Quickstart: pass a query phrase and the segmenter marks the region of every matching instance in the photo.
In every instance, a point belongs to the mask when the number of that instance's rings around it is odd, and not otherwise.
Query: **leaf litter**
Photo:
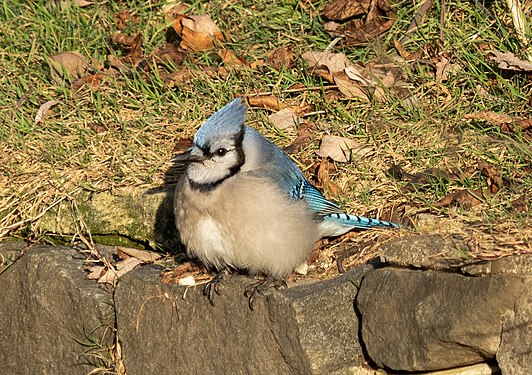
[[[150,80],[150,73],[156,71],[170,89],[203,75],[218,79],[243,69],[256,71],[262,75],[269,68],[280,70],[301,67],[298,57],[289,47],[275,47],[261,59],[256,59],[250,62],[242,55],[236,54],[228,45],[226,36],[208,15],[187,15],[192,6],[176,2],[170,2],[163,7],[165,17],[178,37],[178,41],[169,41],[154,47],[151,53],[145,54],[138,18],[127,11],[117,13],[115,19],[118,32],[112,35],[113,49],[123,54],[118,57],[110,55],[105,68],[97,66],[72,51],[72,62],[63,63],[64,57],[56,58],[52,71],[56,80],[75,79],[73,89],[77,91],[84,87],[96,90],[110,80],[120,80],[124,74],[138,68],[145,79]],[[323,51],[305,51],[300,56],[308,65],[310,74],[320,77],[333,85],[324,88],[326,100],[358,99],[363,101],[392,102],[394,96],[401,98],[415,98],[412,94],[422,83],[409,80],[409,70],[424,64],[430,68],[436,83],[448,82],[464,68],[454,57],[446,53],[441,46],[423,45],[411,53],[404,47],[405,40],[393,40],[399,55],[394,55],[390,50],[386,56],[378,56],[366,62],[352,61],[343,53],[327,49]],[[301,121],[303,116],[314,111],[314,106],[306,104],[290,105],[289,97],[300,89],[304,96],[311,88],[301,83],[296,91],[272,92],[268,95],[247,95],[248,104],[252,107],[288,114],[286,123],[273,123],[280,128],[294,128],[297,133],[293,142],[286,148],[287,152],[301,152],[313,143],[321,146],[309,159],[316,168],[315,182],[334,196],[344,194],[343,189],[330,178],[338,163],[349,163],[353,156],[364,157],[379,155],[371,143],[352,143],[353,139],[331,135],[320,136],[325,127],[310,121]],[[330,22],[324,26],[331,36],[339,38],[340,46],[345,47],[373,43],[395,23],[396,15],[387,3],[379,0],[359,1],[340,0],[326,7],[323,14]],[[451,192],[432,205],[439,209],[456,205],[471,207],[480,206],[503,187],[508,187],[509,182],[495,173],[492,165],[483,166],[479,163],[473,171],[457,173],[432,170],[409,174],[403,171],[404,195],[412,194],[431,184],[435,178],[443,178],[452,184],[459,184],[459,180],[478,172],[485,178],[486,188],[470,188]],[[482,122],[500,127],[504,133],[524,132],[530,130],[530,119],[487,111],[463,115],[464,120]],[[530,72],[527,62],[507,53],[493,51],[488,53],[487,58],[499,65],[499,69]],[[94,269],[95,274],[103,272],[110,281],[117,272],[126,272],[144,261],[132,256],[120,261],[121,265],[115,269]],[[218,57],[223,66],[206,67],[196,62],[196,53],[206,51]],[[108,127],[92,122],[87,125],[97,133],[105,133]],[[515,207],[528,207],[528,202],[515,200]],[[185,61],[191,62],[192,66],[184,66]],[[369,238],[365,232],[360,238]],[[350,237],[342,237],[339,241],[344,241]]]

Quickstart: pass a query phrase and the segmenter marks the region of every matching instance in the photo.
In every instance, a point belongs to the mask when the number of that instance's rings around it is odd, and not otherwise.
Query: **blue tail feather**
[[[385,228],[396,228],[400,227],[397,224],[381,220],[369,218],[364,217],[355,215],[351,215],[343,213],[335,213],[324,216],[324,219],[330,222],[338,223],[338,224],[354,228],[363,229],[376,228],[380,227]]]

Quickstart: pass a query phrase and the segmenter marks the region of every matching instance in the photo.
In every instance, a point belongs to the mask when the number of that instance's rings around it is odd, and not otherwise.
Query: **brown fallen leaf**
[[[337,73],[333,75],[334,83],[338,86],[338,90],[347,98],[357,98],[369,101],[369,97],[365,90],[362,88],[361,84],[349,78],[348,74],[341,72],[343,73]]]
[[[517,57],[511,52],[505,52],[505,53],[498,51],[492,50],[487,53],[487,58],[497,63],[499,68],[505,70],[509,70],[521,72],[532,72],[532,62],[526,60],[522,60]]]
[[[155,48],[151,54],[158,62],[165,63],[170,63],[176,66],[181,66],[187,57],[187,53],[174,44],[172,43],[165,43]]]
[[[490,193],[488,189],[482,190],[476,189],[471,191],[467,190],[462,190],[448,195],[439,201],[432,204],[434,207],[439,208],[450,206],[451,204],[456,203],[465,208],[469,208],[473,207],[482,203],[482,198],[486,193]]]
[[[184,14],[191,8],[190,5],[180,1],[174,0],[169,0],[163,4],[161,8],[163,12],[166,22],[171,22],[175,20],[179,14]]]
[[[341,43],[346,47],[350,47],[365,44],[371,41],[391,28],[397,17],[395,13],[385,0],[338,0],[327,7],[326,6],[324,15],[328,18],[337,21],[343,21],[343,23],[335,26],[334,28],[328,27],[328,33],[335,37],[340,36],[344,38]]]
[[[117,13],[116,13],[114,17],[115,23],[116,23],[119,30],[123,30],[126,26],[139,23],[139,18],[138,16],[134,16],[128,11],[121,11]]]
[[[52,107],[60,103],[61,102],[56,100],[52,100],[44,103],[40,106],[38,110],[34,120],[35,124],[37,124],[43,121],[46,115],[51,108]]]
[[[174,21],[173,26],[177,34],[181,36],[182,39],[180,45],[181,48],[190,50],[197,52],[212,49],[214,46],[214,40],[225,41],[225,38],[219,28],[212,20],[209,15],[203,14],[205,15],[191,15],[193,16],[178,15]]]
[[[449,182],[459,180],[461,176],[471,174],[474,172],[474,168],[461,174],[452,172],[450,172],[435,168],[430,168],[414,174],[407,173],[399,165],[394,165],[385,173],[389,176],[400,181],[406,181],[407,183],[402,189],[404,193],[419,191],[423,191],[429,189],[434,183],[442,181]]]
[[[74,0],[73,4],[74,3],[77,6],[81,8],[89,6],[93,4],[93,2],[92,1],[82,0]]]
[[[78,52],[73,51],[71,52],[65,52],[54,55],[50,58],[49,63],[51,70],[51,75],[55,82],[59,82],[65,78],[77,79],[85,74],[89,66],[84,56]]]
[[[373,148],[367,145],[362,144],[352,139],[337,136],[327,135],[322,138],[322,140],[317,155],[323,158],[328,157],[338,162],[343,162],[345,163],[351,161],[353,155],[362,156],[366,156],[373,152]]]
[[[289,108],[285,108],[277,112],[273,113],[268,116],[269,121],[277,128],[281,130],[295,130],[299,122],[299,118],[293,110]]]
[[[285,68],[292,68],[296,66],[295,58],[295,54],[293,53],[291,49],[283,47],[278,47],[269,52],[268,57],[266,61],[266,64],[278,70]]]
[[[96,74],[93,74],[82,77],[74,82],[73,85],[74,90],[78,89],[84,85],[90,85],[92,89],[97,89],[110,77],[106,74],[100,73]]]
[[[338,72],[343,72],[344,70],[350,63],[346,55],[342,53],[335,53],[328,51],[308,51],[302,54],[303,60],[307,62],[310,70],[325,67],[331,75]]]
[[[327,158],[323,158],[318,167],[316,174],[317,182],[317,186],[327,191],[334,197],[336,197],[344,193],[342,189],[336,184],[330,180],[330,173],[335,171],[334,163],[330,163]]]
[[[87,276],[88,279],[92,280],[96,280],[101,278],[104,274],[106,270],[106,266],[94,265],[86,269],[90,272],[89,273]]]
[[[299,124],[296,138],[290,145],[283,148],[284,151],[289,154],[296,152],[300,149],[305,147],[311,143],[317,130],[316,125],[310,122],[304,121]]]
[[[523,131],[527,129],[532,128],[532,119],[526,119],[517,117],[513,117],[509,115],[505,114],[501,114],[491,111],[482,111],[474,113],[465,115],[463,119],[470,120],[474,120],[485,121],[491,125],[499,126],[503,132],[515,132],[519,130]]]
[[[218,55],[226,65],[231,66],[244,66],[248,64],[248,63],[245,59],[241,57],[237,57],[233,51],[229,50],[219,50],[217,53]]]
[[[269,95],[265,96],[252,96],[247,98],[248,104],[252,107],[256,107],[263,108],[275,111],[278,111],[286,107],[286,105],[273,95]]]
[[[100,134],[106,132],[107,130],[108,129],[104,126],[103,125],[92,122],[87,125],[89,128],[90,129],[96,133]]]
[[[131,257],[124,260],[120,261],[116,263],[116,270],[111,268],[107,268],[105,272],[98,280],[99,283],[113,283],[121,277],[132,270],[137,266],[143,263],[142,261],[133,257]]]
[[[488,181],[488,186],[491,193],[495,193],[501,188],[506,185],[504,180],[500,177],[500,173],[496,170],[494,166],[488,164],[480,160],[477,167],[483,176],[487,177]]]
[[[323,14],[327,19],[337,21],[345,21],[351,18],[362,15],[367,14],[370,6],[370,0],[359,0],[355,1],[351,0],[337,0],[332,3],[328,5],[324,8]]]
[[[457,74],[457,72],[461,70],[461,66],[457,63],[453,63],[448,59],[442,56],[440,60],[436,64],[436,70],[435,77],[437,82],[445,82],[449,80],[449,79]]]
[[[126,57],[134,58],[135,57],[140,57],[142,54],[142,36],[140,33],[134,36],[129,35],[124,33],[114,33],[111,38],[112,42],[119,45],[127,51]]]
[[[174,269],[162,273],[162,283],[166,285],[175,284],[183,285],[183,283],[181,280],[193,278],[195,283],[198,281],[207,280],[211,277],[207,273],[206,269],[202,266],[194,262],[187,262],[177,265]]]
[[[122,259],[126,259],[132,257],[133,257],[145,263],[152,263],[162,257],[161,254],[149,251],[119,246],[116,247],[118,256]]]
[[[193,140],[188,138],[180,138],[176,143],[172,151],[173,154],[175,155],[179,153],[181,153],[189,149],[193,144]]]

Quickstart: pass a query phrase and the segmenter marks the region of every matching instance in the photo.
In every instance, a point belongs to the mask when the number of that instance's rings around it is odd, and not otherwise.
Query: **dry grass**
[[[390,95],[384,101],[348,99],[334,93],[329,84],[306,71],[300,58],[295,69],[217,70],[222,64],[216,53],[204,52],[191,55],[185,65],[194,77],[170,87],[159,75],[160,70],[149,64],[145,71],[123,70],[98,87],[74,85],[70,80],[53,81],[46,59],[59,52],[77,50],[90,59],[96,73],[109,67],[109,54],[119,58],[123,52],[110,42],[109,35],[119,30],[113,16],[120,11],[129,11],[140,20],[123,31],[143,34],[143,52],[146,56],[167,39],[167,31],[171,25],[165,21],[161,3],[101,2],[85,8],[6,1],[0,20],[0,82],[4,94],[0,99],[0,237],[17,236],[34,240],[41,239],[38,220],[41,214],[60,201],[75,200],[79,190],[99,191],[127,186],[150,187],[162,184],[177,139],[192,137],[199,124],[222,105],[238,95],[274,94],[287,105],[313,104],[316,113],[305,118],[317,126],[313,140],[292,156],[311,179],[321,159],[315,154],[322,135],[329,134],[351,137],[370,146],[373,152],[346,164],[337,163],[329,177],[339,190],[324,189],[329,197],[339,201],[347,211],[367,216],[388,216],[395,211],[394,220],[414,222],[414,230],[424,233],[423,227],[415,228],[418,213],[429,212],[456,223],[455,229],[478,239],[478,256],[489,258],[512,253],[530,251],[531,233],[530,216],[532,189],[532,155],[530,130],[505,134],[498,126],[479,121],[465,122],[463,115],[485,110],[528,118],[532,115],[529,102],[532,90],[529,75],[503,73],[485,60],[486,48],[519,53],[519,41],[512,32],[511,15],[497,2],[492,6],[500,18],[492,22],[471,2],[449,2],[445,25],[439,25],[439,11],[433,10],[405,45],[409,52],[424,51],[418,60],[403,66],[416,104],[408,105],[398,96]],[[332,39],[324,32],[320,15],[325,2],[216,2],[191,5],[190,14],[208,13],[231,38],[223,46],[250,61],[264,59],[274,46],[290,47],[298,57],[305,51],[325,49]],[[392,42],[403,37],[413,12],[408,2],[396,4],[398,20],[389,32],[365,46],[341,50],[353,61],[366,63],[376,58],[396,54]],[[475,168],[480,160],[494,167],[506,183],[494,194],[482,197],[474,207],[458,203],[438,208],[434,204],[456,191],[489,188],[491,180]],[[395,180],[385,172],[394,164],[413,175],[431,168],[459,174],[460,178],[434,180],[413,190],[405,190],[406,181]],[[276,130],[266,120],[268,110],[252,109],[247,122],[282,147],[290,144],[296,136]],[[444,82],[436,82],[430,65],[422,62],[444,55],[461,66],[456,75]],[[60,101],[40,124],[33,121],[40,105],[51,99]],[[366,233],[354,239],[361,244],[386,240],[375,233]],[[296,84],[322,89],[289,90]],[[425,52],[439,45],[439,55]],[[95,125],[106,129],[100,133],[94,132]],[[445,38],[439,41],[440,30]]]

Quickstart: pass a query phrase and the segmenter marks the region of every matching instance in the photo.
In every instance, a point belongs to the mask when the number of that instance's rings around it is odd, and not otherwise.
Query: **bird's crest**
[[[237,98],[232,101],[220,109],[204,122],[195,135],[194,142],[198,147],[205,147],[209,145],[214,138],[218,139],[229,138],[233,137],[240,132],[245,121],[247,107],[240,98]]]

